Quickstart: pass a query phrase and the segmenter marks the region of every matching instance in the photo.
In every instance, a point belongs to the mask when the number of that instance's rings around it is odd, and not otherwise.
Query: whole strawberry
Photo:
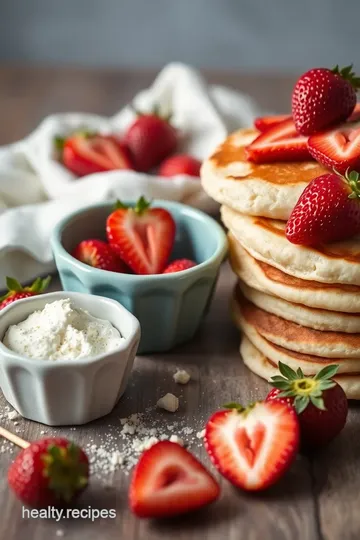
[[[305,376],[300,368],[296,371],[279,361],[279,369],[281,376],[272,377],[271,384],[275,387],[267,396],[266,401],[280,400],[294,406],[299,418],[302,448],[307,449],[315,449],[327,445],[342,431],[346,423],[348,411],[348,402],[344,390],[332,378],[336,373],[339,366],[335,365],[326,366],[313,377]]]
[[[121,273],[127,273],[127,268],[124,262],[117,256],[109,245],[103,241],[95,239],[89,239],[81,242],[76,247],[72,254],[77,259],[86,264],[98,269]]]
[[[89,471],[89,464],[87,456],[81,448],[64,438],[45,438],[32,443],[18,454],[8,471],[8,483],[18,498],[27,505],[39,508],[50,506],[59,506],[70,503],[84,490],[88,483]]]
[[[345,120],[350,116],[353,111],[356,104],[356,91],[360,86],[360,78],[356,77],[352,70],[352,65],[341,69],[337,66],[332,70],[325,68],[318,68],[312,69],[301,76],[295,85],[292,96],[292,114],[297,131],[303,135],[309,135],[320,131],[328,127]]]
[[[15,301],[36,295],[41,293],[45,291],[49,284],[52,278],[49,275],[46,279],[38,278],[34,281],[32,285],[28,287],[23,287],[16,279],[9,277],[6,278],[6,283],[8,291],[4,296],[0,297],[0,310],[3,309]]]
[[[153,114],[140,114],[125,134],[124,141],[131,153],[137,170],[143,172],[147,172],[159,165],[162,161],[176,150],[177,144],[177,133],[174,127],[170,124],[168,120],[155,113]]]
[[[200,175],[201,162],[192,156],[185,154],[180,154],[169,157],[160,166],[158,174],[164,177],[170,177],[178,175],[186,175],[194,177],[199,177]]]
[[[291,214],[286,226],[286,237],[291,243],[311,246],[344,240],[360,233],[360,188],[359,173],[352,171],[344,176],[334,173],[326,174],[316,178],[305,188]]]

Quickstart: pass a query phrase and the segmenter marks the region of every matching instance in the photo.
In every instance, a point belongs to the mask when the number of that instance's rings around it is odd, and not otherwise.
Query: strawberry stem
[[[345,174],[345,179],[351,189],[351,193],[347,197],[351,199],[360,198],[360,179],[359,181],[360,176],[358,172],[354,171],[349,172],[349,168]]]
[[[14,278],[10,277],[6,277],[6,284],[8,292],[0,298],[0,302],[4,301],[10,296],[16,293],[23,292],[31,292],[35,294],[41,293],[46,290],[51,280],[51,276],[47,276],[46,278],[42,278],[38,277],[32,284],[32,285],[28,287],[24,287]]]
[[[136,214],[141,215],[146,211],[148,210],[151,205],[152,201],[147,201],[142,195],[138,200],[135,205],[127,205],[122,202],[123,201],[117,200],[114,207],[114,210],[125,209],[132,209]]]

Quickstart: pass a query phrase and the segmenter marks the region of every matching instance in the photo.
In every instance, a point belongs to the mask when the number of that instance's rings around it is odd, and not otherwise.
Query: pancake
[[[247,299],[258,307],[267,312],[278,316],[303,326],[322,331],[353,333],[360,333],[360,314],[350,314],[308,307],[301,304],[292,303],[272,295],[270,295],[247,286],[244,282],[239,281],[238,285],[244,295]]]
[[[222,205],[221,211],[222,221],[246,250],[254,257],[290,275],[301,279],[326,283],[360,285],[360,235],[343,242],[323,245],[317,248],[304,247],[290,243],[285,236],[285,222],[258,217],[246,216]]]
[[[300,367],[306,375],[315,375],[319,370],[328,365],[339,365],[338,373],[360,373],[360,354],[358,358],[332,358],[322,357],[306,354],[296,352],[277,345],[264,338],[257,330],[255,326],[249,323],[243,317],[239,305],[233,297],[232,304],[232,315],[235,324],[259,351],[276,367],[279,361],[287,364],[295,370]]]
[[[240,349],[240,353],[244,363],[253,373],[268,381],[275,375],[279,375],[279,371],[274,364],[269,361],[267,357],[263,354],[244,336],[241,343]],[[337,381],[337,382],[344,390],[348,399],[360,399],[360,374],[342,374],[333,378]]]
[[[246,251],[236,239],[233,234],[229,232],[228,236],[229,246],[229,258],[232,268],[236,275],[250,287],[262,292],[273,295],[288,301],[310,307],[346,313],[360,313],[360,287],[349,285],[326,284],[313,281],[303,280],[289,275],[263,262],[256,259]]]
[[[253,141],[259,133],[253,129],[242,129],[230,135],[203,164],[201,171],[201,179],[204,190],[215,200],[245,214],[287,220],[299,197],[310,181],[329,171],[314,161],[302,162],[283,162],[268,164],[256,164],[246,161],[244,147]]]
[[[257,307],[240,294],[239,290],[236,288],[236,299],[239,305],[242,327],[249,325],[254,328],[263,337],[270,342],[290,350],[305,354],[328,358],[360,358],[360,334],[351,334],[339,332],[324,332],[304,327],[280,317],[269,313]]]

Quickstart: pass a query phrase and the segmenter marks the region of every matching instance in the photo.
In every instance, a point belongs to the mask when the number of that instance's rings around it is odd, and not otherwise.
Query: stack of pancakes
[[[286,223],[302,191],[312,179],[328,171],[316,162],[256,164],[246,161],[244,149],[258,134],[257,130],[247,129],[232,134],[203,165],[201,173],[203,187],[210,196],[221,204],[222,221],[229,230],[230,262],[238,280],[232,301],[233,318],[243,335],[240,350],[244,363],[254,372],[267,380],[278,372],[277,365],[280,360],[295,369],[300,367],[307,376],[315,374],[323,367],[330,364],[339,364],[336,379],[351,399],[360,399],[360,239],[355,237],[344,242],[312,248],[291,244],[285,236]]]

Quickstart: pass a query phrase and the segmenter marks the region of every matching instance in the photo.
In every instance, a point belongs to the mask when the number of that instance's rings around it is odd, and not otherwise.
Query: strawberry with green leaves
[[[51,280],[51,276],[44,278],[38,278],[34,281],[32,285],[27,287],[23,287],[16,279],[9,277],[6,278],[6,283],[8,291],[4,296],[0,297],[0,310],[4,308],[17,300],[27,298],[39,294],[43,293],[47,288]]]
[[[314,376],[305,376],[300,367],[296,372],[284,363],[279,362],[280,375],[272,377],[271,383],[274,387],[267,396],[266,401],[280,401],[294,407],[298,415],[300,425],[301,441],[304,448],[314,449],[328,444],[341,432],[345,425],[348,412],[348,403],[346,395],[341,386],[333,379],[339,367],[338,365],[327,365]]]
[[[48,437],[31,443],[18,454],[8,471],[8,482],[15,495],[25,504],[33,507],[40,508],[51,506],[60,506],[71,503],[87,486],[89,475],[89,464],[87,455],[80,447],[64,438],[58,437],[52,438]]]

